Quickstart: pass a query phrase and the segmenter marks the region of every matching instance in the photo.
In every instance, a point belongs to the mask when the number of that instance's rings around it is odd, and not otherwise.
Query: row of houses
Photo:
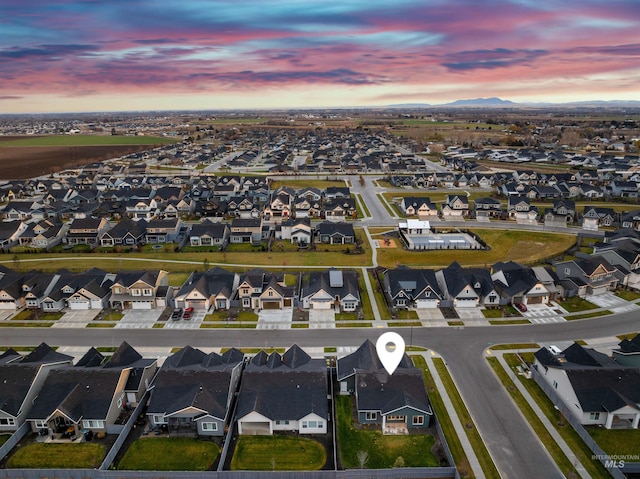
[[[0,269],[0,309],[15,310],[26,308],[51,312],[65,310],[100,310],[104,308],[146,310],[174,306],[178,308],[193,308],[200,311],[227,310],[233,306],[248,309],[283,309],[298,306],[308,309],[334,309],[338,311],[356,311],[361,305],[361,298],[358,286],[358,275],[356,271],[331,269],[296,275],[296,286],[287,286],[284,273],[274,273],[256,269],[240,274],[217,268],[192,273],[181,287],[168,286],[168,273],[162,270],[130,271],[111,273],[95,268],[81,273],[72,273],[64,269],[52,274],[37,272],[19,273],[4,267]]]
[[[283,432],[311,435],[326,435],[333,420],[331,404],[330,372],[325,358],[313,359],[296,344],[283,353],[262,351],[249,358],[233,347],[222,354],[209,353],[187,346],[169,356],[159,369],[157,359],[143,357],[124,341],[109,358],[92,347],[75,364],[73,357],[55,351],[44,343],[24,357],[11,348],[0,356],[0,432],[14,432],[25,422],[47,442],[77,442],[87,439],[87,433],[118,434],[133,410],[150,391],[146,412],[148,429],[173,435],[222,436],[235,418],[239,435],[267,435]],[[387,373],[377,355],[375,345],[366,340],[357,350],[337,360],[337,376],[340,394],[353,396],[359,423],[387,433],[399,434],[422,430],[430,427],[433,414],[421,373],[406,353],[393,375]],[[234,418],[232,407],[237,396],[237,406]]]
[[[390,306],[398,309],[450,307],[458,308],[481,307],[491,308],[509,304],[516,305],[548,304],[558,299],[576,296],[598,295],[615,289],[619,286],[638,287],[638,272],[620,268],[609,262],[604,256],[596,255],[557,263],[555,268],[539,266],[533,267],[522,265],[512,261],[495,263],[490,269],[480,268],[464,268],[455,262],[442,270],[402,268],[388,269],[384,274],[383,285]],[[636,252],[636,266],[640,256]]]
[[[118,222],[110,222],[106,218],[88,217],[74,219],[67,223],[57,220],[19,220],[0,222],[0,247],[5,250],[15,247],[20,247],[45,251],[61,245],[71,248],[80,245],[85,245],[91,248],[136,247],[147,245],[176,243],[177,247],[187,245],[195,247],[214,247],[223,250],[228,244],[247,243],[259,244],[272,238],[286,240],[304,247],[316,242],[330,244],[355,244],[355,232],[352,224],[340,221],[323,221],[312,224],[310,218],[288,219],[270,223],[260,218],[236,218],[230,221],[211,221],[206,219],[198,223],[186,223],[178,218],[171,219],[137,220],[124,219]]]
[[[562,403],[565,410],[584,426],[597,426],[609,429],[638,429],[640,422],[640,334],[631,339],[623,339],[612,352],[613,358],[593,349],[574,343],[561,351],[555,347],[543,347],[534,354],[534,362],[532,366],[538,373],[536,380],[541,381],[555,393],[551,399]]]

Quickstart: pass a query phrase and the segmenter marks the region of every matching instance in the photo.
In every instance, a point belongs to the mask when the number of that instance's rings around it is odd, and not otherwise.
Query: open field
[[[102,161],[126,155],[176,141],[164,138],[154,137],[100,136],[79,135],[75,136],[65,135],[61,136],[29,137],[0,137],[0,179],[25,179],[39,176],[67,168],[71,168],[98,161]]]

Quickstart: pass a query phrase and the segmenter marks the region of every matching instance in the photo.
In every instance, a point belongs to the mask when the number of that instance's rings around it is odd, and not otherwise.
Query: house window
[[[35,420],[34,423],[35,427],[39,429],[43,429],[47,427],[47,425],[46,421],[42,420]]]
[[[131,295],[134,296],[141,296],[141,290],[139,289],[132,289],[131,291]]]
[[[15,419],[13,418],[0,418],[0,426],[15,426]]]
[[[159,414],[157,415],[153,415],[153,422],[156,424],[165,424],[168,422],[163,414]]]
[[[387,420],[390,421],[403,421],[405,420],[405,416],[397,416],[389,415],[388,417],[387,415]]]
[[[276,425],[289,425],[290,421],[288,420],[276,420]]]
[[[398,307],[399,306],[405,306],[407,302],[406,299],[397,299],[396,303]]]
[[[420,426],[424,425],[424,416],[420,415],[416,416],[413,416],[412,421],[412,425],[416,426]]]
[[[571,271],[570,268],[565,268],[564,272],[566,276],[567,275],[570,275]]]
[[[249,307],[250,305],[250,299],[248,298],[243,298],[243,302],[242,303],[243,307]]]
[[[209,431],[213,432],[218,431],[218,424],[215,422],[203,422],[201,423],[202,431]]]
[[[591,412],[590,415],[589,419],[592,420],[599,420],[600,414],[599,412]]]
[[[558,384],[556,380],[553,380],[553,385],[554,389],[557,389],[558,385]]]
[[[314,429],[322,426],[318,426],[318,422],[316,421],[302,421],[302,428],[305,429],[310,428]]]
[[[119,287],[114,287],[113,289],[113,293],[116,294],[122,294],[122,289]]]
[[[368,421],[372,421],[377,420],[377,412],[366,412],[365,415],[365,419]]]
[[[100,420],[82,420],[82,425],[84,429],[103,429],[104,427],[104,421]]]
[[[150,289],[144,289],[143,291],[143,295],[146,296],[152,296],[152,290]]]
[[[269,297],[272,297],[273,295],[273,291],[269,291],[268,294]]]

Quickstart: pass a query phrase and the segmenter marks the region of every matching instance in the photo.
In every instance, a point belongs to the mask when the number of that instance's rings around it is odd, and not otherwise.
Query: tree
[[[369,456],[368,452],[365,450],[360,450],[356,452],[356,457],[361,469],[363,469],[367,462],[368,462]]]
[[[405,467],[405,461],[403,457],[402,456],[398,456],[395,461],[393,465],[394,468],[400,468]]]

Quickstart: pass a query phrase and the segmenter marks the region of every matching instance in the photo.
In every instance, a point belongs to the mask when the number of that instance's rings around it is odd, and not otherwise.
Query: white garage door
[[[438,306],[438,301],[436,300],[428,300],[425,299],[421,300],[417,300],[416,303],[416,308],[421,309],[437,308]]]
[[[314,301],[310,304],[312,309],[323,310],[327,310],[331,309],[331,306],[332,302],[330,301]]]
[[[132,304],[132,309],[137,310],[148,310],[152,309],[152,303],[145,301],[133,301]]]
[[[455,302],[454,306],[458,308],[461,308],[476,307],[477,303],[477,302],[476,298],[464,299],[466,298],[462,298],[460,299],[456,299]]]
[[[69,302],[69,308],[72,310],[89,310],[89,302],[87,301],[78,301],[76,302]]]

